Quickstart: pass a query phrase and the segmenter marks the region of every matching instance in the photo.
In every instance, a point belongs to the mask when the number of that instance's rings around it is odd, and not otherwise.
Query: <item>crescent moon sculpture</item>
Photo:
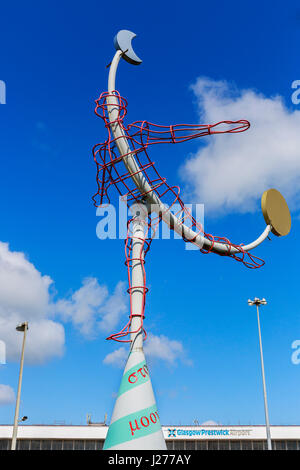
[[[117,50],[110,65],[108,80],[108,91],[101,94],[96,101],[95,113],[103,119],[108,133],[107,141],[94,146],[93,154],[97,167],[98,192],[93,196],[94,204],[98,206],[110,202],[110,193],[113,188],[127,200],[127,204],[131,211],[132,217],[128,222],[128,228],[125,250],[128,274],[130,301],[130,312],[129,321],[121,331],[108,337],[116,341],[130,343],[129,354],[105,443],[104,449],[116,450],[143,449],[166,449],[148,369],[143,349],[143,341],[147,336],[143,326],[145,309],[146,288],[145,256],[149,249],[156,230],[162,220],[188,243],[196,245],[202,253],[214,253],[232,258],[253,269],[263,266],[264,261],[249,252],[262,243],[271,232],[278,236],[286,235],[290,229],[290,214],[286,203],[282,195],[274,189],[265,192],[262,198],[262,210],[267,225],[261,235],[255,240],[247,244],[233,244],[227,238],[215,236],[205,233],[202,227],[185,207],[180,197],[180,187],[168,185],[166,178],[161,177],[148,153],[149,148],[153,145],[182,143],[200,137],[228,133],[233,134],[246,131],[251,125],[247,120],[231,121],[227,120],[212,124],[199,125],[195,124],[158,125],[145,121],[137,121],[125,126],[124,121],[127,111],[127,102],[116,89],[116,73],[121,58],[133,65],[138,65],[142,62],[132,49],[132,40],[136,35],[130,31],[122,30],[115,36],[114,45]],[[180,209],[174,213],[175,204],[179,205]],[[146,237],[152,229],[152,235]]]
[[[131,64],[136,65],[138,65],[142,63],[142,61],[135,53],[132,46],[132,41],[135,36],[136,38],[136,34],[130,31],[126,30],[122,30],[117,33],[117,34],[114,39],[114,45],[116,49],[122,51],[122,56],[125,60]]]

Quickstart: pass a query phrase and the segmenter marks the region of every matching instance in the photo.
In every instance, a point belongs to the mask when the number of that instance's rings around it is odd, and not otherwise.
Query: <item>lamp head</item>
[[[266,305],[267,303],[266,299],[264,298],[260,299],[256,297],[255,296],[254,300],[252,300],[248,299],[248,305],[251,306],[255,305],[259,306],[262,305]]]
[[[28,322],[24,322],[22,323],[18,325],[17,324],[16,330],[21,332],[25,332],[23,331],[28,330]]]

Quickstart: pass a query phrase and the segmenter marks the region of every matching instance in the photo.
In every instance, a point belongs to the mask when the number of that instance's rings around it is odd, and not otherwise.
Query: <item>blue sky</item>
[[[105,330],[83,334],[83,323],[76,322],[69,298],[82,287],[84,279],[95,279],[98,294],[103,300],[98,313],[100,319],[111,298],[124,303],[121,293],[115,290],[119,282],[127,283],[122,240],[99,241],[96,236],[97,217],[91,198],[96,190],[96,171],[91,152],[92,145],[107,138],[101,120],[94,115],[94,101],[107,87],[107,65],[114,55],[113,38],[119,29],[135,31],[134,48],[144,62],[138,68],[121,62],[116,86],[128,100],[128,122],[140,119],[165,124],[196,123],[205,118],[249,119],[252,125],[248,133],[222,140],[215,145],[206,138],[201,141],[155,149],[153,155],[160,172],[174,184],[180,183],[191,201],[205,204],[205,227],[208,232],[228,236],[236,243],[252,241],[265,227],[259,208],[259,197],[263,189],[275,186],[282,191],[292,209],[292,230],[288,238],[266,241],[255,253],[265,259],[266,265],[259,270],[249,270],[229,259],[185,250],[180,241],[154,241],[147,260],[148,293],[146,311],[146,329],[167,343],[175,355],[173,362],[150,356],[151,376],[163,424],[191,424],[195,418],[200,422],[211,420],[225,424],[261,424],[264,420],[257,329],[255,310],[247,307],[247,298],[261,295],[269,301],[261,314],[271,424],[300,424],[299,400],[300,366],[292,363],[292,342],[300,338],[298,279],[299,184],[300,174],[297,157],[300,106],[291,103],[292,82],[300,78],[297,63],[300,28],[300,9],[296,1],[280,2],[217,2],[213,6],[206,2],[152,1],[151,6],[135,1],[126,4],[117,0],[112,4],[97,2],[13,2],[1,7],[1,58],[0,79],[6,82],[7,104],[0,105],[1,135],[1,242],[9,244],[9,249],[2,248],[0,307],[2,335],[9,345],[7,365],[0,365],[0,383],[17,390],[19,334],[7,332],[17,318],[26,320],[26,308],[33,324],[46,318],[45,330],[54,332],[46,352],[36,338],[24,371],[21,412],[29,417],[28,423],[84,423],[86,413],[91,413],[94,420],[101,420],[106,411],[110,417],[122,370],[102,361],[119,346],[105,341]],[[8,398],[0,408],[0,424],[13,422],[14,403]],[[22,264],[29,277],[22,285],[22,268],[15,283],[11,266],[5,262]],[[46,309],[64,303],[65,315]],[[207,82],[208,100],[204,102],[203,76]],[[126,313],[121,308],[119,326],[126,322]],[[27,300],[26,307],[18,306],[14,297]],[[210,161],[219,163],[220,172],[210,166]],[[36,290],[33,294],[29,287],[32,280]],[[37,364],[39,355],[43,355],[42,364]],[[42,297],[49,287],[49,298]]]

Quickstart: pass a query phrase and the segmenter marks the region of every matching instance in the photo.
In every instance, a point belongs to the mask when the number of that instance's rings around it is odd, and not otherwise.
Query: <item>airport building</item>
[[[265,426],[206,426],[175,426],[163,426],[163,431],[168,450],[260,450],[267,449],[266,432]],[[103,424],[90,424],[86,425],[19,425],[18,434],[17,449],[22,450],[102,450],[108,427]],[[276,450],[300,450],[300,426],[271,426],[272,447]],[[13,425],[0,425],[0,450],[10,450]]]

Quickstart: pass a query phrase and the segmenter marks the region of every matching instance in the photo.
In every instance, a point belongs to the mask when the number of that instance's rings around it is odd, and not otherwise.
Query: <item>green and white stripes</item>
[[[119,391],[119,396],[124,393],[140,385],[141,385],[149,380],[149,374],[147,366],[145,360],[144,360],[124,373]]]
[[[104,446],[104,450],[131,449],[166,449],[166,446],[163,435],[148,370],[143,351],[132,351],[129,355],[121,383],[111,422],[105,442]]]
[[[156,405],[125,416],[116,421],[110,425],[109,431],[105,442],[104,449],[108,449],[122,443],[150,435],[155,432],[159,431],[161,427],[157,412]]]

